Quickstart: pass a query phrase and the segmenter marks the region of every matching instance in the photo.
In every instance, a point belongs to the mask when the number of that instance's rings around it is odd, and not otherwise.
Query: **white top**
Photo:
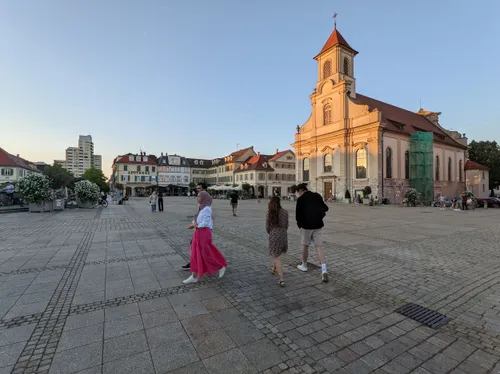
[[[197,220],[198,229],[199,228],[204,228],[206,227],[212,229],[213,225],[212,212],[212,207],[208,206],[204,208],[198,213]]]

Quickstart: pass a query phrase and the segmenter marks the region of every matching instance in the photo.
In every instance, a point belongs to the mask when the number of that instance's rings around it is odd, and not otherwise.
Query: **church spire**
[[[345,39],[336,28],[336,22],[335,20],[334,30],[317,56],[313,58],[317,60],[319,56],[333,47],[337,45],[340,45],[348,49],[355,55],[359,53],[351,47],[350,46]],[[334,16],[335,18],[336,21],[336,14],[337,16],[336,12]]]

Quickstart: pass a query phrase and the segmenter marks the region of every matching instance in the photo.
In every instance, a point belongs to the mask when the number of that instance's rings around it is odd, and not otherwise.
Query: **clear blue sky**
[[[242,147],[253,145],[264,154],[289,147],[297,125],[302,125],[310,114],[309,96],[316,81],[316,63],[312,58],[318,53],[333,29],[332,13],[338,12],[338,29],[359,54],[356,59],[357,92],[415,111],[419,110],[420,98],[425,109],[442,112],[441,121],[443,126],[467,133],[470,139],[485,140],[498,139],[500,91],[500,1],[473,2],[462,0],[409,2],[397,0],[294,1],[278,0],[150,0],[146,1],[106,0],[67,1],[63,0],[6,0],[0,3],[0,146],[34,161],[64,158],[65,147],[77,145],[78,134],[92,134],[97,154],[102,154],[106,175],[114,156],[143,149],[149,153],[176,153],[189,157],[211,158],[225,155],[235,150],[237,142]]]

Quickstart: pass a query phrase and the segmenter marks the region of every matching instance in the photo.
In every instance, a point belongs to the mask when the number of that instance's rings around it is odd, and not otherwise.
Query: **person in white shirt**
[[[185,284],[197,283],[205,274],[212,274],[218,271],[219,279],[224,276],[227,265],[225,258],[215,246],[212,241],[212,231],[213,221],[211,203],[212,205],[212,198],[207,192],[201,191],[198,195],[197,199],[199,204],[199,210],[193,222],[188,228],[195,230],[191,246],[190,266],[191,276],[182,282]]]

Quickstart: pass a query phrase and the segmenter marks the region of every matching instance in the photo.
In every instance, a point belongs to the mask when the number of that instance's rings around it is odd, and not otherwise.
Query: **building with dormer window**
[[[140,154],[135,154],[129,153],[125,155],[119,156],[114,159],[112,167],[112,175],[111,180],[113,184],[117,183],[123,185],[124,192],[129,196],[146,196],[151,189],[157,186],[157,165],[156,156],[152,155],[148,155],[144,152],[140,152]]]
[[[161,155],[158,159],[158,185],[165,188],[165,192],[170,195],[179,195],[188,190],[191,179],[189,162],[186,158],[175,154],[171,155],[161,153]]]

